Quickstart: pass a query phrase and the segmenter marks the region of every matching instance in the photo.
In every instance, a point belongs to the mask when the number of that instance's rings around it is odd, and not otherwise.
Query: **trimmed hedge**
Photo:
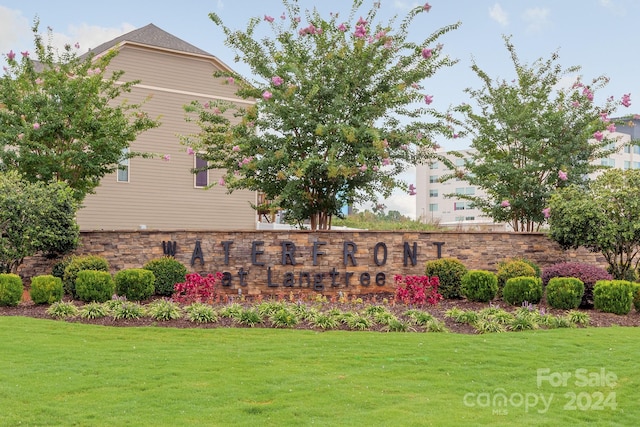
[[[514,277],[507,280],[503,290],[503,299],[510,304],[519,306],[526,302],[533,304],[539,303],[543,294],[542,282],[540,278],[532,276],[522,276],[518,277]]]
[[[114,277],[116,292],[119,296],[125,296],[128,300],[137,301],[141,301],[147,299],[153,295],[155,290],[154,285],[155,277],[153,272],[149,270],[140,268],[132,268],[118,271]]]
[[[595,283],[599,280],[612,280],[613,276],[604,269],[590,264],[575,262],[565,262],[552,265],[544,269],[541,278],[545,287],[551,278],[556,277],[571,277],[579,279],[583,282],[585,289],[580,306],[584,308],[590,308],[594,306],[593,291]]]
[[[621,315],[625,315],[629,313],[633,304],[633,293],[634,287],[632,282],[621,280],[601,280],[596,283],[593,290],[594,302],[594,308],[599,311],[617,314]]]
[[[0,274],[0,306],[17,306],[21,300],[24,291],[22,279],[16,274],[8,273]]]
[[[550,279],[546,287],[546,300],[550,307],[561,309],[577,309],[580,305],[584,293],[585,287],[582,281],[577,278],[555,277]]]
[[[60,278],[53,275],[41,275],[32,278],[31,282],[30,291],[29,291],[31,299],[35,304],[50,304],[61,301],[64,295],[63,283]]]
[[[82,270],[77,273],[75,285],[75,290],[78,299],[84,302],[105,302],[111,299],[115,290],[114,280],[109,272],[97,270]]]
[[[425,275],[429,277],[438,277],[439,281],[439,285],[438,290],[444,299],[457,299],[462,297],[460,290],[462,276],[468,271],[462,262],[454,258],[441,258],[439,259],[427,261],[425,265]]]
[[[143,267],[144,269],[149,270],[154,273],[155,279],[154,286],[156,295],[167,296],[171,296],[174,291],[175,284],[185,282],[188,271],[186,267],[174,258],[169,256],[166,256],[148,261]]]
[[[517,260],[513,260],[501,264],[497,271],[498,285],[498,293],[501,294],[509,279],[517,277],[537,277],[535,269],[525,261]]]
[[[494,299],[498,290],[498,280],[496,275],[490,271],[480,270],[469,270],[461,279],[461,294],[470,301],[481,302],[488,302]]]
[[[78,296],[75,289],[76,283],[76,279],[80,271],[87,270],[100,271],[109,272],[109,265],[107,260],[102,257],[94,255],[86,255],[82,256],[73,256],[66,266],[64,271],[63,284],[66,293],[76,299]]]

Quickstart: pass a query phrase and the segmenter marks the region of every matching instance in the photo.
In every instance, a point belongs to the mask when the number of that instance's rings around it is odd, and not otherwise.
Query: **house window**
[[[438,197],[439,192],[438,191],[437,189],[430,189],[429,192],[429,196],[432,197]]]
[[[460,167],[465,166],[465,159],[461,158],[456,158],[454,162],[455,166],[456,166]]]
[[[632,167],[634,169],[640,169],[640,162],[633,162]]]
[[[629,145],[625,145],[623,149],[624,153],[631,153],[631,147]]]
[[[123,148],[121,152],[122,156],[121,160],[118,163],[117,178],[117,182],[129,182],[129,175],[130,159],[127,157],[129,153],[129,148]]]
[[[195,187],[199,188],[202,187],[206,187],[209,185],[208,174],[208,170],[204,169],[196,172],[195,177]],[[206,168],[208,164],[206,160],[196,155],[195,158],[195,168],[197,169]]]
[[[634,145],[633,148],[633,154],[640,154],[640,146],[638,145]]]
[[[455,202],[454,205],[454,211],[463,210],[468,210],[472,209],[471,204],[471,202]]]
[[[624,162],[623,169],[626,170],[630,169],[631,167],[631,162],[626,160]]]
[[[434,203],[430,204],[429,205],[429,212],[437,212],[438,210],[438,204],[432,204]]]
[[[435,162],[430,163],[430,169],[437,169],[439,168],[439,164],[437,161]]]
[[[456,194],[467,195],[475,195],[475,187],[459,187],[461,188],[456,188]]]
[[[615,167],[615,160],[611,158],[604,158],[602,159],[601,160],[601,165],[604,166]]]
[[[430,175],[429,180],[430,183],[437,183],[438,181],[438,175]]]

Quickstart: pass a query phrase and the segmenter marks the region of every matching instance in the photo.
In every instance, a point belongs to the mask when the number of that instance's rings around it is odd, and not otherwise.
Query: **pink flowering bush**
[[[439,281],[438,277],[402,275],[396,275],[394,278],[396,285],[396,290],[395,299],[406,304],[417,304],[422,305],[426,304],[435,305],[444,297],[438,293]]]
[[[214,274],[209,274],[204,277],[197,273],[191,273],[186,275],[185,282],[175,284],[172,299],[177,302],[188,304],[196,302],[212,302],[216,295],[216,285],[222,278],[222,272],[217,272]]]

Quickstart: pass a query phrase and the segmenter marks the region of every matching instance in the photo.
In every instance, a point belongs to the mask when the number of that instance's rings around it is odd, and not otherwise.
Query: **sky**
[[[521,63],[531,64],[538,59],[546,60],[556,51],[559,56],[558,62],[563,68],[581,66],[580,75],[585,82],[603,74],[611,81],[596,97],[596,103],[611,95],[618,99],[624,94],[631,94],[632,108],[620,114],[640,113],[640,60],[636,27],[640,18],[640,0],[430,0],[431,10],[414,21],[409,30],[409,39],[419,42],[442,27],[460,22],[461,26],[438,39],[447,55],[458,61],[453,67],[440,69],[435,76],[424,82],[425,91],[433,96],[432,107],[442,110],[464,102],[471,103],[464,88],[481,88],[481,82],[470,68],[474,62],[493,79],[514,79],[513,64],[505,47],[503,37],[510,36]],[[217,57],[240,74],[251,77],[249,66],[234,61],[235,53],[225,45],[223,32],[209,18],[210,11],[218,14],[226,26],[233,29],[245,29],[250,17],[279,16],[284,12],[282,0],[132,0],[110,0],[106,2],[80,2],[73,0],[0,0],[0,66],[4,66],[6,53],[33,50],[33,34],[31,30],[34,19],[39,19],[41,32],[50,27],[53,31],[53,44],[57,46],[79,43],[82,51],[151,23],[179,38]],[[385,23],[396,15],[400,21],[409,9],[425,3],[408,0],[380,0],[378,19]],[[347,18],[352,2],[348,0],[297,0],[303,10],[316,8],[325,16],[335,11]],[[398,190],[389,198],[381,201],[387,208],[415,218],[415,197]],[[445,150],[467,149],[471,142],[463,140],[435,141]],[[415,183],[415,169],[410,169],[401,177],[409,183]],[[364,0],[363,15],[375,0]]]

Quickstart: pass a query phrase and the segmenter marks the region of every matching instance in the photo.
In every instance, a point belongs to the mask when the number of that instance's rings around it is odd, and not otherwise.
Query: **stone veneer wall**
[[[542,268],[561,261],[580,261],[606,267],[606,262],[600,254],[583,251],[564,251],[542,233],[477,232],[326,231],[322,232],[298,231],[165,231],[142,230],[138,231],[90,231],[81,233],[81,244],[74,254],[90,254],[104,256],[109,262],[113,273],[125,268],[140,268],[149,260],[164,256],[163,242],[176,242],[175,258],[188,267],[190,271],[205,274],[220,271],[229,273],[222,290],[230,294],[273,294],[316,290],[328,295],[342,291],[349,294],[362,294],[394,291],[394,275],[423,275],[425,261],[437,259],[439,248],[441,257],[457,258],[468,268],[496,271],[498,262],[515,257],[523,257],[535,262]],[[32,276],[50,273],[55,260],[48,260],[42,257],[34,257],[26,259],[19,272],[28,285]],[[226,254],[222,242],[230,242]],[[195,251],[198,243],[201,251]],[[385,246],[387,255],[384,260]]]

